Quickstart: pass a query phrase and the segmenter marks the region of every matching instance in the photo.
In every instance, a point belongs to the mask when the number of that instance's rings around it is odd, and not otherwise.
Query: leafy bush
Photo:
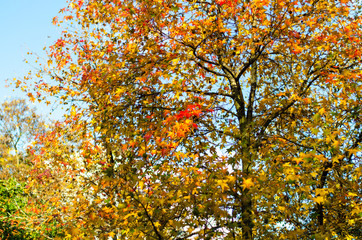
[[[57,237],[61,236],[62,229],[58,227],[59,225],[56,221],[39,224],[39,226],[35,229],[31,227],[27,227],[26,225],[32,214],[25,210],[29,202],[29,196],[24,191],[25,187],[25,183],[19,183],[15,178],[10,178],[5,180],[0,180],[0,239],[18,240],[33,239],[43,239],[44,234],[48,237]]]
[[[10,179],[4,180],[0,180],[0,208],[1,216],[7,216],[12,214],[21,209],[26,205],[27,199],[27,198],[24,192],[24,184],[19,183],[15,179],[11,178]]]
[[[29,235],[26,230],[21,227],[21,223],[14,219],[14,215],[16,215],[25,207],[27,202],[27,198],[24,192],[24,184],[19,183],[14,178],[10,178],[6,180],[0,180],[0,234],[1,239],[15,239],[13,240],[22,239],[29,239]]]

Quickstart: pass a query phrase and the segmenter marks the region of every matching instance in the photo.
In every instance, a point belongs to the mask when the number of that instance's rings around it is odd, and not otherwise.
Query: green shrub
[[[7,240],[18,240],[39,239],[43,239],[42,235],[45,234],[49,237],[56,237],[62,236],[62,229],[56,226],[60,225],[55,221],[44,224],[39,225],[37,229],[34,229],[30,227],[26,228],[27,218],[28,220],[31,216],[23,210],[27,207],[28,201],[28,195],[24,193],[25,183],[19,183],[15,178],[10,178],[5,180],[0,180],[0,239]]]

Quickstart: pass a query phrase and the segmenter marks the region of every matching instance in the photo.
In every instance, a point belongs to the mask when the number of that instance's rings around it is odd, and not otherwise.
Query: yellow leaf
[[[181,60],[178,58],[173,60],[172,61],[173,65],[175,65]]]
[[[339,144],[340,145],[339,141],[334,141],[332,145],[333,147],[338,148]]]
[[[312,172],[312,173],[309,174],[314,178],[318,175],[316,172]]]
[[[217,184],[221,187],[222,191],[223,193],[224,191],[225,190],[223,189],[228,188],[228,186],[225,180],[217,180]]]
[[[233,176],[227,176],[228,182],[233,183],[235,182],[235,177]]]
[[[319,197],[313,198],[313,201],[319,204],[323,203],[325,200],[322,196],[317,196]]]
[[[72,106],[71,111],[71,116],[74,117],[76,116],[76,111],[74,106]]]
[[[353,197],[357,196],[357,194],[350,192],[348,194],[349,197]]]
[[[325,109],[323,108],[322,107],[319,111],[319,114],[323,115],[325,113]]]
[[[353,236],[349,235],[347,235],[346,238],[346,240],[351,240],[355,239]]]
[[[243,182],[242,186],[244,189],[249,188],[253,186],[254,186],[254,184],[251,178],[246,179],[244,178],[243,177]]]

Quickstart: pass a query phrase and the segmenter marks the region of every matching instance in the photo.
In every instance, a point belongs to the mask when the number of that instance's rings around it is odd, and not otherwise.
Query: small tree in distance
[[[55,170],[55,166],[72,176],[72,180],[52,193],[71,191],[76,197],[57,210],[69,227],[69,237],[129,239],[348,239],[361,237],[361,114],[361,19],[358,5],[348,0],[335,1],[213,0],[197,1],[187,0],[71,0],[68,7],[62,9],[63,19],[54,19],[55,24],[67,22],[70,26],[56,42],[48,48],[48,60],[39,73],[50,76],[50,81],[35,79],[34,89],[38,94],[28,93],[34,99],[44,100],[55,95],[70,108],[65,120],[52,131],[37,139],[43,150],[34,153],[39,168]],[[41,178],[42,184],[56,184],[52,178]],[[30,76],[18,81],[17,85],[30,84]],[[53,198],[55,204],[60,198]]]
[[[2,164],[1,165],[3,174],[7,169],[11,172],[10,175],[15,176],[19,170],[25,172],[25,167],[20,165],[26,163],[26,152],[25,150],[26,144],[30,144],[31,139],[44,128],[44,124],[40,117],[36,112],[36,108],[30,108],[24,99],[15,99],[9,100],[3,102],[0,107],[0,140]]]

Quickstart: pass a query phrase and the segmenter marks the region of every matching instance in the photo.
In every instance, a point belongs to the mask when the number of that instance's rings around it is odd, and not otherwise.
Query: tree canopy
[[[361,185],[362,176],[361,157],[361,84],[361,23],[360,8],[354,1],[306,0],[301,1],[269,0],[87,0],[71,0],[69,6],[63,9],[59,18],[54,18],[54,23],[65,27],[61,37],[47,49],[48,58],[39,72],[44,78],[28,76],[16,84],[32,86],[35,91],[27,94],[34,100],[49,100],[53,95],[69,107],[66,119],[51,131],[36,138],[39,150],[33,152],[39,178],[34,178],[42,183],[50,204],[54,203],[54,214],[67,224],[69,237],[85,239],[94,237],[120,239],[351,239],[362,236]]]
[[[44,128],[44,123],[41,118],[36,112],[36,109],[29,106],[25,99],[13,99],[4,101],[0,106],[0,146],[1,154],[0,156],[1,178],[15,177],[20,179],[22,174],[26,172],[26,145],[30,144],[31,140],[36,134],[37,132],[41,132],[41,129]]]

